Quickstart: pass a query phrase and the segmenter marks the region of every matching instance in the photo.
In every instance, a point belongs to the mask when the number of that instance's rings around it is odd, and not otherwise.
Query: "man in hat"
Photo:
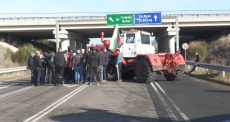
[[[30,52],[30,55],[28,59],[28,69],[31,70],[31,83],[35,82],[34,81],[34,71],[33,73],[34,67],[34,61],[33,56],[34,58],[35,54],[34,52]]]

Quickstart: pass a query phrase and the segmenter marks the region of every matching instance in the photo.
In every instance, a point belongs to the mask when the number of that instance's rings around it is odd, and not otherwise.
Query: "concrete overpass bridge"
[[[111,37],[115,27],[106,25],[106,14],[111,12],[103,13],[105,12],[85,13],[70,13],[46,13],[42,14],[36,13],[20,13],[16,14],[4,13],[0,13],[0,35],[9,35],[21,38],[32,39],[55,39],[56,29],[56,22],[58,21],[60,29],[59,30],[59,37],[62,43],[63,49],[67,49],[66,40],[70,40],[70,49],[77,49],[86,48],[86,44],[90,42],[89,38],[99,38],[101,30],[105,32],[105,37]],[[221,10],[219,11],[162,11],[162,24],[156,25],[138,25],[120,26],[120,28],[125,30],[133,28],[134,29],[144,30],[149,32],[153,32],[157,39],[160,52],[175,52],[175,43],[176,27],[175,29],[176,21],[176,17],[178,17],[179,25],[179,36],[192,36],[199,37],[203,35],[212,35],[222,31],[230,29],[230,10]],[[119,13],[145,13],[145,12],[121,12]],[[152,12],[146,12],[147,14]]]

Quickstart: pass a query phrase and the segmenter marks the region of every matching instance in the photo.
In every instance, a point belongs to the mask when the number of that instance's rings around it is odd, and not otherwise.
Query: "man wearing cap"
[[[84,58],[80,52],[80,50],[77,50],[77,52],[75,56],[73,57],[72,64],[72,70],[76,71],[75,72],[75,83],[80,84],[84,83],[83,82],[83,66],[85,61]]]
[[[34,67],[34,59],[33,58],[35,54],[34,52],[30,52],[30,55],[28,59],[28,69],[32,70],[31,71],[31,83],[35,82],[34,81],[34,71],[33,73]]]

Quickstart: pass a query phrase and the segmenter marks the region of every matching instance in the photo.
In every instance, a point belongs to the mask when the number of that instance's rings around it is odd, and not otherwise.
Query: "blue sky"
[[[158,11],[162,11],[185,10],[230,10],[230,0],[0,0],[0,12],[0,16],[7,16],[2,14],[1,13],[45,13],[68,12],[114,12],[135,11],[153,11],[151,12]],[[96,41],[96,43],[98,42],[100,41]]]
[[[124,11],[157,11],[180,10],[218,10],[229,9],[229,7],[230,1],[228,0],[0,0],[1,5],[0,8],[0,13],[31,13],[36,12],[34,13],[55,12],[106,12],[111,11],[109,12]]]

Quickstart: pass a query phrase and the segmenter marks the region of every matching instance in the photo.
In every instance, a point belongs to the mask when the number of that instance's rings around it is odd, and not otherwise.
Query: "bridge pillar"
[[[76,41],[74,40],[70,40],[70,49],[72,50],[76,50]]]
[[[82,49],[86,49],[84,50],[87,51],[87,44],[86,43],[82,43]]]
[[[61,47],[63,51],[66,50],[68,50],[68,40],[64,39],[62,39],[61,42]]]
[[[80,50],[82,48],[81,43],[81,41],[76,41],[76,50]]]
[[[175,49],[176,51],[175,47],[176,43],[175,45],[176,28],[168,27],[167,29],[163,31],[158,35],[157,35],[156,39],[158,43],[158,48],[159,52],[171,53],[175,53]]]

